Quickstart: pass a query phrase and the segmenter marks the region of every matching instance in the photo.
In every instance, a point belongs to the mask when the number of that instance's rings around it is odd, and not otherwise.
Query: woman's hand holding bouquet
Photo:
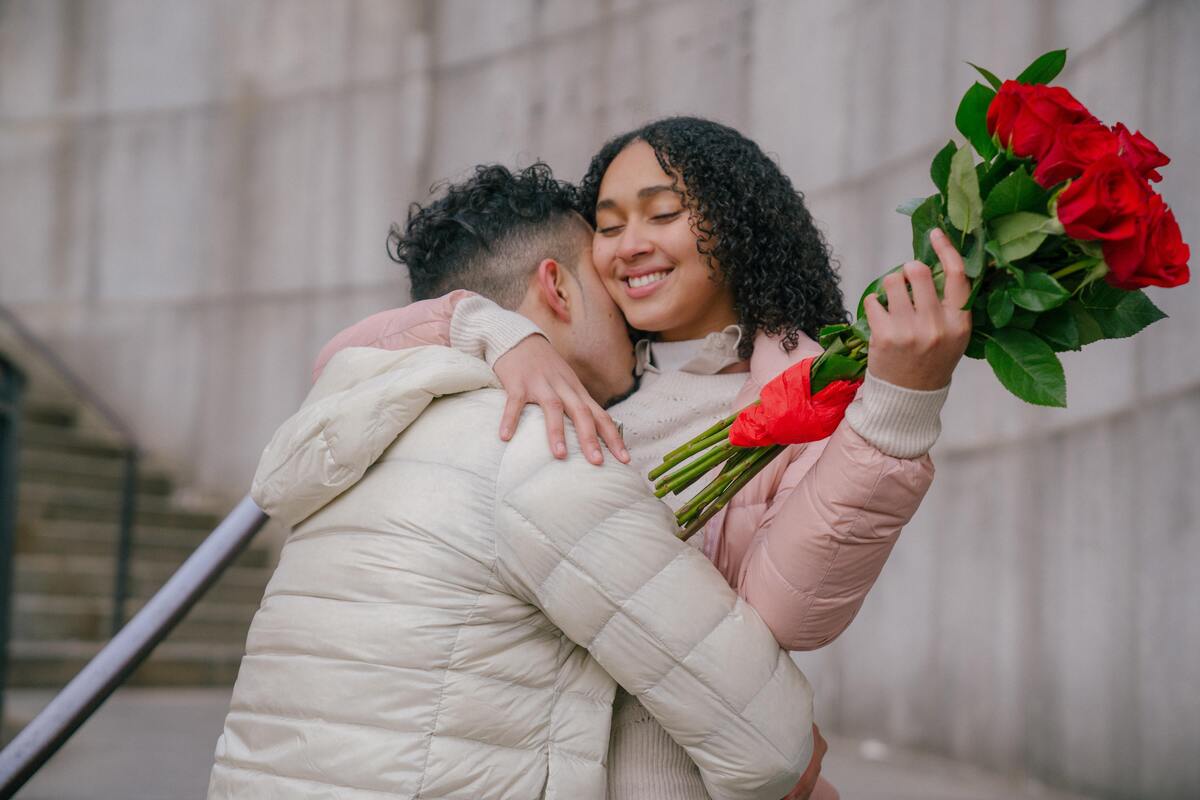
[[[918,261],[908,261],[901,269],[886,276],[882,286],[887,302],[886,308],[876,295],[866,297],[864,309],[871,331],[871,346],[867,359],[868,370],[877,378],[905,388],[920,390],[934,390],[946,386],[967,345],[971,332],[971,314],[963,308],[971,292],[962,258],[939,228],[929,232],[932,246],[944,271],[944,292],[939,297],[930,267]]]

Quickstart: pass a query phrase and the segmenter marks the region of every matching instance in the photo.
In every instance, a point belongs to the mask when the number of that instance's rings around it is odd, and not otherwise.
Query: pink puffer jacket
[[[910,460],[888,456],[862,438],[845,419],[827,440],[791,446],[765,468],[710,521],[705,531],[705,552],[739,594],[759,612],[785,650],[814,650],[831,642],[850,624],[880,573],[903,526],[912,518],[932,481],[934,469],[928,454]],[[762,386],[793,364],[821,352],[819,346],[804,336],[792,353],[785,353],[776,338],[759,334],[750,363],[750,375],[734,403],[739,409],[758,399]]]
[[[888,456],[857,434],[845,420],[826,441],[789,447],[740,492],[705,528],[705,551],[734,589],[757,610],[785,649],[813,650],[831,642],[850,624],[881,571],[903,526],[912,518],[931,483],[934,470],[928,454],[909,460]],[[337,334],[323,349],[314,368],[314,380],[334,353],[351,345],[398,349],[428,344],[451,345],[451,321],[457,304],[473,293],[460,291],[374,315]],[[790,353],[785,353],[776,339],[760,334],[750,361],[750,375],[736,400],[740,408],[756,399],[763,385],[792,364],[821,351],[807,337]]]

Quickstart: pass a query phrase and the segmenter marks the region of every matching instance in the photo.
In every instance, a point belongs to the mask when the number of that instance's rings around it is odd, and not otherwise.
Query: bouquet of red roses
[[[986,69],[971,64],[989,84],[974,83],[962,98],[954,121],[967,144],[948,143],[933,159],[930,173],[937,192],[905,203],[897,210],[911,217],[914,257],[931,266],[939,292],[945,279],[928,239],[931,229],[942,228],[962,253],[971,290],[966,307],[972,311],[973,329],[966,356],[986,359],[1003,387],[1032,404],[1066,407],[1066,383],[1058,352],[1077,350],[1097,340],[1128,337],[1165,316],[1140,289],[1150,285],[1173,288],[1189,281],[1189,252],[1173,214],[1152,186],[1169,160],[1150,140],[1120,123],[1106,127],[1064,88],[1048,86],[1066,63],[1065,49],[1043,54],[1014,80],[1002,81]],[[679,493],[719,465],[721,474],[675,514],[686,540],[787,445],[818,440],[833,434],[865,373],[870,336],[862,302],[872,292],[886,305],[881,276],[864,290],[854,323],[825,326],[819,336],[824,354],[795,365],[764,387],[759,402],[724,420],[668,455],[650,475],[659,495]]]

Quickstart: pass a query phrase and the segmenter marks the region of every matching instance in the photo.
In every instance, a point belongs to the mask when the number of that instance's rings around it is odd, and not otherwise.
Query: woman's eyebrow
[[[669,185],[655,185],[642,188],[636,193],[639,199],[645,199],[663,192],[676,192],[675,188]],[[596,204],[596,211],[618,207],[616,201],[609,199],[601,199]]]
[[[657,185],[646,187],[637,192],[639,199],[643,199],[664,192],[674,192],[675,190],[672,186],[666,185]]]

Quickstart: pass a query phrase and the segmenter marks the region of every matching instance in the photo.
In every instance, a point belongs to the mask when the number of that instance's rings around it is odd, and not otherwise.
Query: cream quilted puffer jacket
[[[279,429],[263,455],[253,487],[254,498],[272,517],[294,528],[251,628],[210,781],[209,798],[514,798],[603,799],[612,701],[617,681],[641,700],[696,762],[712,798],[778,800],[792,788],[811,757],[811,688],[754,610],[738,598],[701,552],[676,540],[671,512],[648,493],[640,476],[610,457],[601,468],[587,463],[573,440],[566,462],[550,457],[540,421],[521,425],[509,444],[494,433],[505,399],[486,363],[441,346],[397,351],[351,348],[333,358],[300,410]]]

